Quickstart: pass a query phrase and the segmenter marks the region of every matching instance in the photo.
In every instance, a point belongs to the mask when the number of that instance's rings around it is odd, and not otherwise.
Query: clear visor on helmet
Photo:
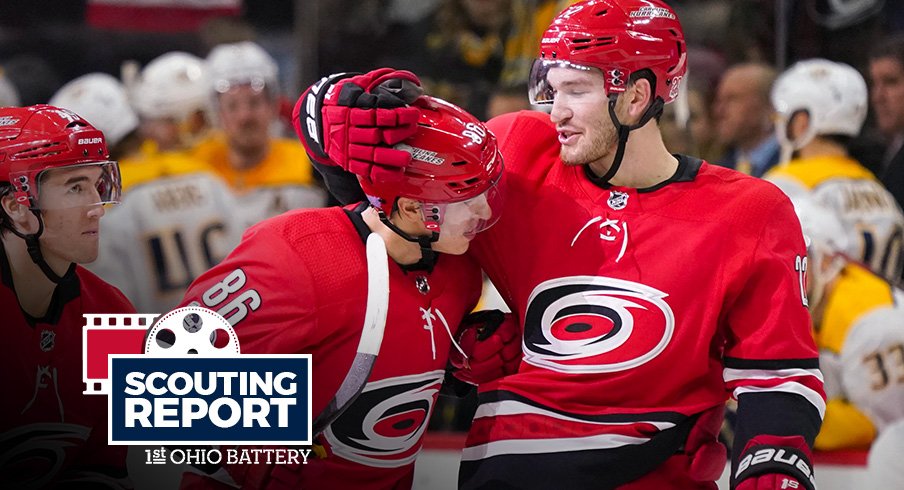
[[[38,174],[36,184],[30,183],[24,175],[12,176],[19,191],[23,192],[30,197],[34,208],[43,210],[71,208],[119,203],[121,194],[121,181],[118,163],[114,161],[104,161],[47,169]]]
[[[549,82],[548,75],[552,68],[569,68],[584,71],[599,70],[599,69],[582,65],[574,64],[568,61],[560,60],[536,59],[532,66],[529,79],[529,95],[530,103],[534,105],[552,104],[554,102],[556,91]]]
[[[504,180],[501,172],[498,178],[493,182],[489,188],[479,195],[464,201],[449,203],[422,203],[426,221],[429,228],[438,227],[441,234],[461,235],[471,237],[489,228],[496,223],[501,215],[504,202],[503,195]]]

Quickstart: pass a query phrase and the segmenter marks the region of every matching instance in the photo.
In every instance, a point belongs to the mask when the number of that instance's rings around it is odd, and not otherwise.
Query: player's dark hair
[[[904,67],[904,33],[899,33],[890,36],[877,43],[869,53],[869,59],[874,60],[882,58],[893,58]]]
[[[657,77],[651,69],[643,69],[630,74],[628,85],[632,84],[641,79],[646,79],[650,83],[652,91],[657,85]],[[660,110],[656,113],[653,116],[657,123],[659,123],[663,114],[663,110],[661,107]]]

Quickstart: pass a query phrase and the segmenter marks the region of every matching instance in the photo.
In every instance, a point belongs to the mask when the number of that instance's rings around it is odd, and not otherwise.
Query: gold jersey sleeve
[[[821,351],[821,367],[827,380],[828,405],[822,428],[816,443],[817,449],[832,449],[862,447],[869,444],[882,427],[904,416],[904,293],[865,268],[852,263],[843,269],[828,295],[822,323],[817,329],[817,343]]]

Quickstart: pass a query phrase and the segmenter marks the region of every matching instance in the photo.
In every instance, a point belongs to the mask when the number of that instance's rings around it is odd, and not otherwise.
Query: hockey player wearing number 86
[[[245,488],[405,489],[411,487],[414,463],[449,360],[449,353],[463,318],[476,306],[481,285],[481,271],[464,254],[474,236],[491,226],[500,217],[503,167],[494,136],[476,119],[456,107],[438,99],[421,98],[415,106],[418,123],[415,133],[396,146],[411,155],[414,163],[392,179],[360,179],[367,201],[341,208],[291,211],[250,228],[230,256],[192,283],[182,303],[195,303],[218,311],[234,325],[243,353],[312,353],[313,416],[326,410],[355,358],[369,299],[365,238],[375,232],[385,241],[389,262],[389,304],[383,343],[366,384],[357,399],[317,438],[329,455],[302,465],[228,465],[209,475],[185,474],[183,487],[214,488],[226,482]]]
[[[0,302],[4,339],[0,346],[0,371],[4,378],[4,401],[0,407],[0,488],[130,488],[125,465],[126,447],[107,445],[107,406],[105,398],[82,394],[82,346],[83,314],[134,313],[134,309],[122,293],[79,265],[96,259],[104,206],[118,201],[120,190],[118,164],[109,160],[105,136],[78,114],[48,104],[28,107],[0,109]]]
[[[479,404],[462,455],[458,484],[465,489],[713,489],[725,466],[725,450],[715,440],[727,394],[738,398],[738,422],[731,483],[740,490],[815,487],[809,452],[825,409],[822,379],[797,265],[807,256],[803,237],[790,200],[770,183],[666,150],[657,121],[665,104],[674,100],[685,77],[687,57],[682,27],[673,10],[660,0],[584,0],[564,9],[545,32],[529,83],[532,102],[552,105],[550,114],[527,111],[496,117],[486,125],[496,136],[506,165],[506,212],[494,227],[477,236],[469,248],[520,322],[523,359],[516,373],[479,385]],[[306,144],[329,155],[334,164],[363,176],[403,174],[414,160],[396,151],[390,138],[407,124],[406,107],[386,107],[380,69],[359,77],[358,91],[345,85],[326,89],[320,116],[308,119],[320,129],[304,134]]]

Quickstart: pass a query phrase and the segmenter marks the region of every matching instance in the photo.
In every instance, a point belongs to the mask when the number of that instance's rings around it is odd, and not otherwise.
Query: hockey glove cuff
[[[815,490],[811,451],[802,436],[786,436],[760,435],[750,440],[742,453],[733,479],[736,490],[765,490],[798,489]]]

